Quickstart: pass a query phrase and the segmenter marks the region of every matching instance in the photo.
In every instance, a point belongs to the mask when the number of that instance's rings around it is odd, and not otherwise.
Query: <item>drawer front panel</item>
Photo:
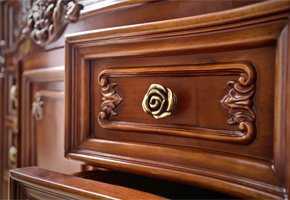
[[[88,32],[67,37],[66,90],[66,152],[68,157],[101,166],[170,179],[200,185],[246,197],[269,198],[284,197],[285,155],[281,152],[285,151],[284,135],[285,97],[285,81],[288,35],[288,13],[283,12],[290,9],[287,3],[271,1],[223,13],[217,13],[196,17]]]

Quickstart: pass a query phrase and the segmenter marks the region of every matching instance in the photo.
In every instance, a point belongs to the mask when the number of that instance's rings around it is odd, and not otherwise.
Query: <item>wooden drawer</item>
[[[75,176],[63,174],[35,167],[28,167],[10,171],[10,199],[81,199],[127,199],[129,198],[134,199],[142,197],[142,199],[165,199],[163,197],[148,193],[124,187],[116,185],[86,179]]]
[[[237,9],[193,17],[73,34],[66,36],[66,155],[70,158],[84,161],[93,164],[131,172],[170,179],[210,188],[243,197],[254,198],[284,198],[287,192],[287,163],[286,130],[286,111],[284,106],[289,100],[286,95],[286,70],[288,66],[288,57],[287,44],[289,43],[288,22],[290,3],[285,1],[269,1]]]
[[[215,192],[172,182],[155,179],[113,171],[102,169],[96,169],[93,171],[88,171],[79,173],[72,175],[68,175],[47,170],[36,167],[26,167],[10,171],[10,199],[94,199],[177,199],[210,198],[227,199],[233,197]]]

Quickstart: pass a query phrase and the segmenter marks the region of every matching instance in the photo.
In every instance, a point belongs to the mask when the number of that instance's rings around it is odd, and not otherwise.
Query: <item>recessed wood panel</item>
[[[248,141],[246,145],[236,145],[229,143],[225,143],[221,141],[217,142],[213,140],[203,140],[206,138],[190,139],[170,134],[157,134],[151,131],[146,133],[138,131],[138,129],[128,131],[124,128],[121,132],[111,131],[113,129],[105,129],[100,126],[97,120],[94,121],[94,136],[106,139],[116,139],[125,140],[129,138],[134,141],[144,141],[149,142],[200,148],[239,154],[254,157],[268,159],[272,159],[273,145],[272,141],[273,135],[273,126],[274,120],[272,115],[274,104],[274,80],[272,76],[274,72],[275,58],[275,47],[270,46],[261,48],[224,52],[161,57],[101,59],[93,62],[94,79],[91,81],[93,97],[91,106],[96,109],[92,114],[92,119],[98,119],[98,116],[101,111],[102,96],[99,84],[99,76],[104,70],[109,69],[113,70],[120,68],[132,69],[144,65],[149,69],[165,64],[164,68],[168,67],[172,62],[172,71],[175,66],[191,63],[195,66],[205,67],[208,65],[206,61],[214,60],[217,63],[236,63],[243,61],[250,62],[254,69],[257,76],[255,83],[255,93],[253,97],[253,107],[252,109],[255,113],[255,118],[256,134],[252,137],[253,141]],[[212,128],[224,130],[238,130],[238,125],[228,125],[227,120],[233,116],[226,108],[225,110],[220,102],[230,89],[227,83],[232,80],[238,80],[238,74],[228,74],[224,76],[209,73],[205,75],[194,76],[190,75],[170,76],[152,75],[133,77],[136,75],[130,75],[130,77],[117,77],[114,75],[110,78],[111,82],[117,84],[116,89],[123,99],[121,103],[116,108],[118,116],[111,116],[110,121],[116,121],[155,124],[179,124],[188,125],[192,127],[207,128]],[[177,107],[170,117],[156,120],[142,110],[141,102],[150,84],[159,83],[169,87],[176,93],[179,98]],[[257,148],[261,145],[266,148]],[[199,112],[197,116],[195,112]]]
[[[254,67],[249,63],[229,63],[225,64],[218,64],[195,66],[173,66],[155,67],[125,68],[106,69],[99,74],[98,81],[100,86],[98,91],[102,91],[101,110],[98,116],[98,123],[103,128],[115,130],[152,132],[167,135],[172,135],[230,142],[246,143],[252,140],[255,135],[255,114],[253,106],[253,102],[255,91],[255,87],[256,73]],[[140,108],[141,103],[144,110],[144,102],[142,102],[147,89],[152,84],[158,84],[164,85],[174,91],[174,98],[178,101],[180,106],[175,106],[173,113],[170,117],[172,121],[163,121],[155,118],[151,123],[147,121],[145,116]],[[230,116],[230,118],[225,117],[224,121],[227,121],[229,125],[234,125],[238,126],[238,131],[228,127],[220,127],[221,121],[208,117],[206,110],[200,110],[200,108],[205,108],[212,112],[222,116],[220,110],[218,106],[222,106]],[[154,106],[159,106],[159,109],[168,104],[168,95],[156,87],[148,97],[152,99]],[[116,111],[121,103],[126,109],[126,106],[136,113],[130,112],[131,119],[125,121],[121,116],[115,120],[110,118],[118,115],[123,112],[122,110]],[[229,89],[223,94],[214,92],[226,87],[227,84]],[[190,122],[186,123],[181,119],[192,119],[194,123]],[[118,78],[129,78],[119,84]],[[202,123],[206,121],[210,122],[210,126]],[[116,91],[118,86],[121,90],[120,94]],[[128,85],[134,85],[138,87],[128,87]],[[183,112],[186,108],[190,113]],[[203,115],[205,119],[198,117]],[[185,107],[181,107],[185,103]],[[195,77],[191,79],[188,77]]]

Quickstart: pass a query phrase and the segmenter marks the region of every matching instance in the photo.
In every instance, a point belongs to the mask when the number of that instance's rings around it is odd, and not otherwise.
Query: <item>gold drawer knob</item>
[[[147,92],[144,97],[143,101],[142,102],[142,107],[144,111],[145,112],[150,114],[156,119],[163,118],[169,116],[175,107],[177,102],[177,99],[175,95],[170,89],[158,84],[151,84]]]
[[[9,149],[9,159],[11,163],[15,163],[16,161],[17,154],[17,150],[15,146],[11,146]]]
[[[17,86],[16,85],[12,85],[10,89],[9,96],[10,100],[14,102],[15,101],[17,100]]]

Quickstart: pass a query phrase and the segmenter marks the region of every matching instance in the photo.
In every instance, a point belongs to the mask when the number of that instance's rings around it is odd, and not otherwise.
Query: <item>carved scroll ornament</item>
[[[79,19],[80,11],[83,7],[80,3],[79,5],[75,0],[33,0],[32,3],[31,9],[27,15],[27,21],[25,26],[22,30],[22,33],[27,35],[37,44],[43,46],[50,43],[55,40],[60,36],[64,30],[67,24],[71,22],[75,22]]]
[[[44,102],[45,98],[59,99],[63,99],[64,97],[64,92],[60,91],[55,91],[41,90],[37,92],[36,92],[34,96],[34,100],[32,104],[32,114],[35,120],[38,121],[42,120],[44,115]]]
[[[229,92],[223,98],[220,102],[223,107],[227,110],[232,117],[227,120],[228,124],[233,125],[238,124],[240,129],[241,133],[246,135],[254,133],[254,129],[255,113],[253,109],[254,102],[255,84],[255,76],[254,71],[251,70],[246,73],[241,73],[241,74],[238,80],[233,80],[228,82],[228,85],[230,88]]]
[[[100,76],[99,79],[99,83],[101,87],[102,91],[102,97],[101,110],[103,110],[99,113],[99,117],[102,119],[107,119],[111,116],[116,116],[117,114],[117,112],[115,110],[117,106],[121,103],[123,99],[121,97],[117,92],[115,88],[117,84],[115,83],[110,83],[108,77],[104,76]]]
[[[43,98],[41,94],[42,93],[36,93],[34,97],[34,100],[32,104],[32,114],[35,120],[38,121],[42,119],[43,117],[43,107],[44,103]]]

